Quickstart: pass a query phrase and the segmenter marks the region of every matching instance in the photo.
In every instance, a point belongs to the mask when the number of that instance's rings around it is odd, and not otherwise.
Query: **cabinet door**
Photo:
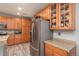
[[[45,43],[45,56],[68,56],[68,52],[62,49],[56,47],[50,44]]]
[[[22,19],[20,18],[15,18],[15,29],[22,29]]]
[[[30,40],[30,32],[26,31],[28,30],[23,30],[22,33],[22,42],[29,42]]]
[[[9,38],[7,40],[7,45],[14,45],[15,43],[15,35],[14,34],[10,34]]]
[[[46,43],[45,44],[45,56],[53,56],[53,50],[51,45]]]
[[[21,43],[22,37],[22,35],[20,34],[16,34],[15,37],[15,44]]]
[[[44,8],[39,12],[34,16],[40,16],[45,20],[47,21],[50,20],[50,4]]]
[[[59,21],[59,4],[57,3],[53,3],[55,4],[51,4],[51,9],[50,7],[51,11],[51,15],[50,24],[50,29],[57,30],[59,29],[59,25],[58,27]]]
[[[31,25],[31,21],[28,19],[22,19],[22,40],[23,42],[27,42],[30,41],[30,37]]]
[[[68,54],[68,52],[62,49],[58,48],[54,46],[52,46],[54,49],[54,56],[67,56]]]
[[[7,29],[15,29],[15,19],[12,17],[7,17]]]
[[[7,19],[6,21],[6,16],[0,16],[0,23],[8,24],[6,23]]]
[[[75,17],[74,13],[75,15],[74,10],[74,4],[72,3],[63,3],[59,4],[59,13],[60,11],[59,18],[59,26],[60,28],[58,29],[67,30],[73,30],[74,28],[74,15]]]
[[[27,37],[25,33],[23,33],[22,36],[22,42],[27,42]]]
[[[44,19],[46,20],[50,20],[50,5],[48,6],[44,9]]]

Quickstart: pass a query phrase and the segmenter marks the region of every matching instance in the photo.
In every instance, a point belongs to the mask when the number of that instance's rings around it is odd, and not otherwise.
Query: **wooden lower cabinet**
[[[52,46],[47,44],[45,44],[45,56],[52,56],[53,54]]]
[[[22,39],[22,38],[21,34],[16,34],[15,37],[15,44],[17,44],[21,43]]]
[[[30,35],[29,37],[28,33],[23,33],[21,34],[10,34],[9,38],[7,40],[7,45],[12,45],[22,43],[30,42]]]
[[[9,38],[7,40],[7,45],[14,45],[15,43],[15,35],[14,34],[10,34]]]
[[[30,42],[30,37],[28,33],[23,33],[22,36],[22,42]]]
[[[56,47],[50,44],[45,43],[45,52],[44,50],[45,56],[75,56],[76,54],[76,47],[75,47],[69,52],[66,51]]]

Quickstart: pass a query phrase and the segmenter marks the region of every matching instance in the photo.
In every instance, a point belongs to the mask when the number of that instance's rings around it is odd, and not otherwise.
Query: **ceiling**
[[[13,15],[17,15],[17,13],[21,13],[19,15],[21,16],[32,17],[35,13],[39,11],[47,5],[49,4],[47,3],[0,3],[0,12],[1,12]],[[19,7],[23,9],[19,10],[18,9]]]

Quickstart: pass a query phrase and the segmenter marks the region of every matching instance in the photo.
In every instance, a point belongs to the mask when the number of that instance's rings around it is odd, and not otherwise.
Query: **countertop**
[[[8,42],[6,42],[9,36],[10,35],[0,35],[0,46],[1,46],[7,43]]]
[[[63,39],[55,38],[52,40],[48,40],[44,42],[47,43],[59,48],[67,51],[68,52],[73,48],[76,46],[76,42],[74,41]]]

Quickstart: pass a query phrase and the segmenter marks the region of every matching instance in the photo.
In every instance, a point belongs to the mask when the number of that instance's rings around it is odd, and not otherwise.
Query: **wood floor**
[[[11,46],[7,46],[5,50],[7,50],[5,52],[5,56],[30,56],[30,43],[22,43],[24,44],[20,44]]]

